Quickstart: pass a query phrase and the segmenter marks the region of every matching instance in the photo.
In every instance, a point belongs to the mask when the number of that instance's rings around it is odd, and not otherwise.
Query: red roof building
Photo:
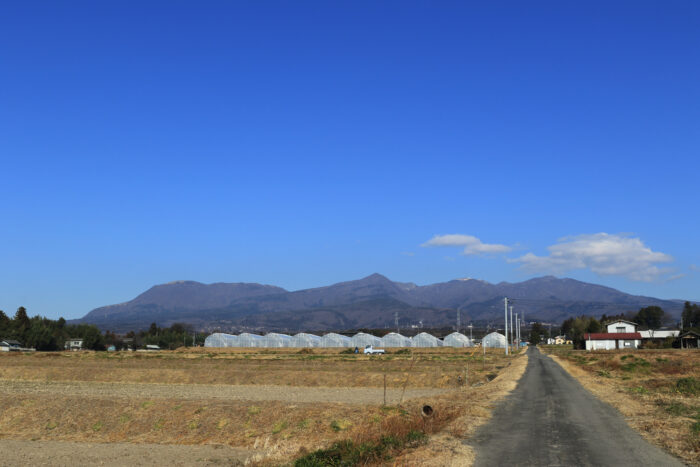
[[[586,346],[586,350],[603,350],[626,349],[637,349],[641,345],[642,337],[640,333],[636,332],[618,332],[614,333],[585,333],[584,335]]]
[[[586,340],[641,340],[642,338],[641,334],[637,332],[633,333],[588,333],[584,334]]]

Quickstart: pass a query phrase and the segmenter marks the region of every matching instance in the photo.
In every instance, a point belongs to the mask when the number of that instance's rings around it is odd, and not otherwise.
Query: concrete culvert
[[[421,414],[422,416],[426,418],[428,418],[432,416],[434,412],[433,408],[429,405],[425,405],[422,407]]]

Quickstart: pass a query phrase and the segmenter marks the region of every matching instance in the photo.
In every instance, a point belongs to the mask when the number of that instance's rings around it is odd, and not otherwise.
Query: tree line
[[[169,327],[162,328],[152,323],[149,329],[136,332],[132,331],[123,337],[108,330],[103,335],[95,325],[85,324],[67,324],[66,320],[61,317],[55,320],[39,316],[29,317],[25,307],[19,307],[12,319],[0,309],[0,338],[19,341],[24,347],[31,348],[41,351],[52,351],[64,349],[65,342],[70,339],[83,339],[83,348],[93,350],[105,350],[112,345],[117,350],[130,348],[135,349],[151,344],[164,349],[174,349],[182,346],[203,345],[206,334],[195,333],[191,326],[180,323],[176,323]]]
[[[125,338],[131,339],[133,348],[137,348],[149,345],[157,345],[162,349],[168,349],[173,350],[179,347],[199,346],[203,345],[207,334],[195,331],[192,326],[184,323],[175,323],[169,327],[159,328],[156,323],[152,323],[148,330],[142,330],[137,332],[131,331],[125,335]],[[112,343],[118,349],[127,348],[124,340],[113,334],[108,332],[111,338],[113,338]]]
[[[700,305],[696,304],[692,304],[686,301],[682,313],[682,318],[681,322],[683,331],[694,331],[700,333]]]
[[[83,347],[94,350],[105,350],[105,344],[104,337],[96,326],[87,324],[68,325],[63,317],[53,320],[39,316],[29,317],[24,307],[19,307],[11,319],[0,309],[0,337],[4,339],[11,339],[19,341],[25,347],[43,351],[59,350],[64,348],[65,341],[72,338],[83,338]]]

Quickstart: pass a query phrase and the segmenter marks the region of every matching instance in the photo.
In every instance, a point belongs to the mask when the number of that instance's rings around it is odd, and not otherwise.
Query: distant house
[[[554,337],[551,337],[547,339],[547,344],[550,345],[562,345],[567,343],[571,343],[571,341],[567,342],[567,341],[565,336],[558,336]]]
[[[641,334],[637,332],[637,324],[626,320],[617,320],[606,325],[607,333],[590,333],[584,334],[586,345],[586,350],[602,350],[625,349],[636,349],[640,347],[642,339]]]
[[[606,325],[607,329],[607,333],[633,333],[637,332],[637,324],[633,322],[624,320],[617,320]]]
[[[681,343],[681,348],[700,348],[700,334],[691,330],[679,335]]]
[[[132,351],[134,350],[134,339],[132,338],[123,338],[122,341],[127,350]]]
[[[66,341],[65,340],[64,348],[65,350],[76,351],[82,350],[84,347],[83,348],[84,343],[84,339],[80,338],[72,338]]]
[[[586,350],[603,350],[626,349],[637,349],[641,344],[641,335],[637,332],[616,332],[614,333],[588,333],[584,334],[586,345]]]
[[[16,340],[10,339],[3,339],[1,340],[0,341],[0,351],[18,351],[20,350],[22,346],[20,342]]]

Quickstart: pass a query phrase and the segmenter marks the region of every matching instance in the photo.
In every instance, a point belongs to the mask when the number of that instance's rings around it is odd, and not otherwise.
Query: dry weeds
[[[686,377],[700,381],[700,351],[678,350],[599,351],[589,352],[545,347],[544,350],[586,388],[602,400],[619,410],[629,425],[649,441],[692,465],[700,465],[700,430],[693,427],[700,427],[700,394],[688,394],[678,390],[678,381]]]
[[[385,433],[400,434],[414,429],[437,434],[428,444],[401,458],[403,465],[426,464],[420,458],[435,459],[430,450],[449,449],[468,460],[468,448],[461,447],[458,438],[467,435],[474,426],[488,417],[489,405],[507,386],[507,378],[498,374],[507,367],[507,375],[514,375],[524,359],[506,360],[500,352],[489,351],[484,361],[482,354],[468,349],[415,349],[412,354],[391,354],[380,358],[340,354],[338,349],[314,349],[312,354],[291,350],[219,350],[201,349],[195,352],[165,352],[157,354],[115,353],[62,353],[0,356],[0,380],[10,388],[48,383],[49,391],[3,391],[0,395],[0,438],[73,441],[101,443],[145,443],[195,445],[225,445],[249,449],[277,461],[289,459],[301,452],[308,452],[342,439],[367,439]],[[324,402],[288,402],[285,392],[334,389],[373,388],[373,397],[380,394],[385,374],[390,396],[407,388],[402,407],[381,407],[381,399],[365,405]],[[265,390],[271,383],[276,385],[280,400],[230,400],[216,393],[216,389],[237,391],[241,383],[249,384],[252,392]],[[419,416],[420,408],[427,403],[436,408],[436,415],[426,422]],[[450,390],[446,395],[424,394],[417,399],[409,399],[416,391]],[[167,389],[158,397],[146,390],[139,394],[138,387]],[[52,391],[62,385],[81,388],[78,393]],[[113,391],[90,393],[90,387],[103,387],[112,382]],[[117,397],[114,392],[127,385],[133,390],[126,397]],[[467,366],[469,370],[469,387],[460,386]],[[212,394],[202,396],[208,389],[214,387]]]

